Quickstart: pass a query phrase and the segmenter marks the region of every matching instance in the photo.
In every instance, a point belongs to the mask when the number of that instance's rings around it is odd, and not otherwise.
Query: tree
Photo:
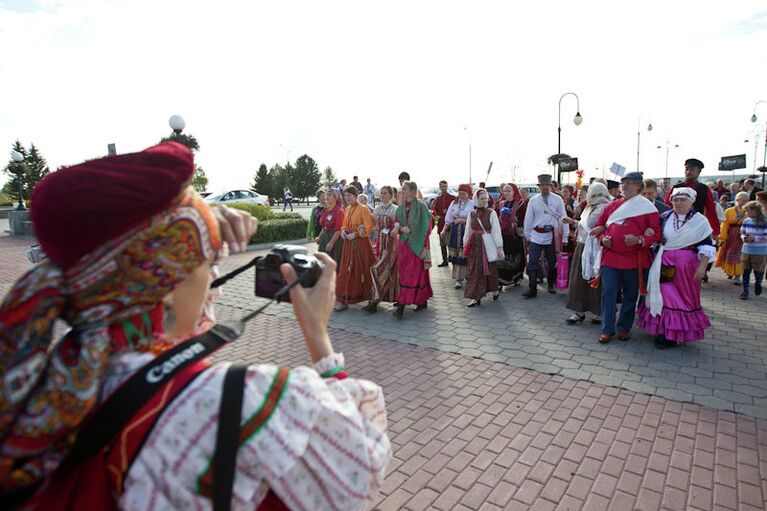
[[[283,196],[283,188],[286,182],[286,168],[278,164],[274,164],[269,170],[268,176],[271,186],[268,193],[276,202],[282,200]]]
[[[195,166],[195,171],[194,176],[192,180],[191,185],[197,192],[203,192],[206,190],[208,183],[208,179],[205,172],[203,168],[199,166]]]
[[[25,175],[23,176],[25,197],[29,200],[32,191],[39,181],[50,172],[47,162],[35,145],[31,142],[28,152],[25,157],[24,161],[25,165]]]
[[[289,181],[289,185],[295,197],[301,198],[305,198],[313,196],[318,188],[322,177],[317,164],[309,155],[305,154],[296,160],[296,164]]]
[[[171,135],[162,138],[160,142],[172,141],[184,145],[194,152],[199,151],[200,147],[198,142],[196,138],[192,135],[187,134],[183,133],[172,133]]]
[[[23,164],[15,162],[10,158],[8,163],[4,169],[4,172],[10,177],[3,187],[2,192],[10,196],[15,201],[19,200],[18,174],[23,173]],[[18,139],[13,145],[12,150],[19,152],[25,157],[26,157],[27,152]]]
[[[273,183],[272,179],[273,177],[270,173],[266,165],[263,162],[259,167],[258,171],[255,173],[253,183],[250,189],[257,193],[271,195],[273,190]]]
[[[193,135],[175,132],[165,137],[160,140],[160,143],[170,141],[179,143],[185,146],[195,153],[201,149],[197,140]],[[195,170],[191,185],[196,191],[201,192],[205,191],[208,185],[209,181],[203,168],[195,164]]]
[[[13,150],[17,151],[22,154],[24,158],[22,162],[15,162],[10,160],[4,171],[9,175],[9,179],[2,188],[2,192],[12,196],[13,200],[18,200],[19,185],[19,174],[21,177],[23,194],[26,201],[30,199],[32,190],[41,179],[50,172],[47,162],[33,142],[28,150],[17,140],[13,146]]]
[[[332,168],[329,166],[323,171],[322,184],[325,188],[330,188],[337,183],[337,179]]]

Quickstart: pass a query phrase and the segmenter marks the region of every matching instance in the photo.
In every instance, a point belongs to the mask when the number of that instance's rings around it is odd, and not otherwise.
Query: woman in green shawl
[[[420,200],[416,198],[418,191],[417,185],[411,181],[407,181],[402,185],[403,203],[397,207],[395,228],[399,231],[399,239],[397,253],[399,284],[399,292],[397,298],[397,308],[394,313],[395,318],[401,319],[406,305],[411,304],[416,305],[415,312],[427,308],[427,301],[433,294],[430,283],[429,272],[431,261],[429,246],[429,236],[431,229],[431,214],[427,206]]]

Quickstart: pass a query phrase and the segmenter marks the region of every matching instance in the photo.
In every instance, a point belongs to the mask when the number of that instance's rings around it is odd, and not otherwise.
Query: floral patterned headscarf
[[[35,485],[56,470],[72,446],[79,426],[97,404],[110,355],[130,347],[120,343],[113,334],[115,327],[157,310],[166,296],[197,267],[213,259],[222,244],[217,222],[210,209],[194,191],[187,187],[194,167],[165,154],[157,173],[176,173],[176,180],[168,180],[168,202],[159,194],[152,204],[161,204],[165,209],[151,215],[70,264],[51,237],[41,236],[40,241],[46,251],[57,255],[31,270],[15,283],[0,308],[0,439],[0,494]],[[111,178],[106,169],[120,156],[84,163],[76,177],[96,179],[91,185],[96,190]],[[64,320],[72,329],[51,348],[55,320]],[[60,185],[66,176],[41,181],[53,192],[65,194]],[[37,214],[36,226],[43,233],[58,220]],[[153,168],[147,167],[142,177],[133,182],[152,182]],[[105,214],[108,218],[110,205],[105,201]],[[98,236],[98,229],[94,227],[93,236]],[[33,194],[35,202],[41,197]],[[89,207],[87,199],[82,207]]]

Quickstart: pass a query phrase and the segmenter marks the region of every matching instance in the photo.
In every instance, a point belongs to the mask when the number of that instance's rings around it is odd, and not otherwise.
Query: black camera
[[[303,287],[310,288],[314,286],[321,277],[324,267],[323,263],[313,256],[309,255],[306,248],[294,245],[276,245],[269,253],[256,259],[255,284],[255,292],[256,296],[267,298],[273,298],[279,289],[287,285],[281,274],[280,267],[283,263],[290,263],[297,274],[297,278]],[[288,293],[283,297],[279,301],[291,301]]]

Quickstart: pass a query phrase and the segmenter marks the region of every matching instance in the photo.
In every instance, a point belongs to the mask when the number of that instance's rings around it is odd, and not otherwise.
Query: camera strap
[[[100,451],[114,439],[124,426],[142,407],[150,396],[186,368],[202,360],[241,335],[244,328],[242,321],[219,323],[207,332],[177,345],[158,356],[133,375],[124,383],[102,404],[91,418],[78,433],[77,439],[64,464],[70,466],[83,462]]]

